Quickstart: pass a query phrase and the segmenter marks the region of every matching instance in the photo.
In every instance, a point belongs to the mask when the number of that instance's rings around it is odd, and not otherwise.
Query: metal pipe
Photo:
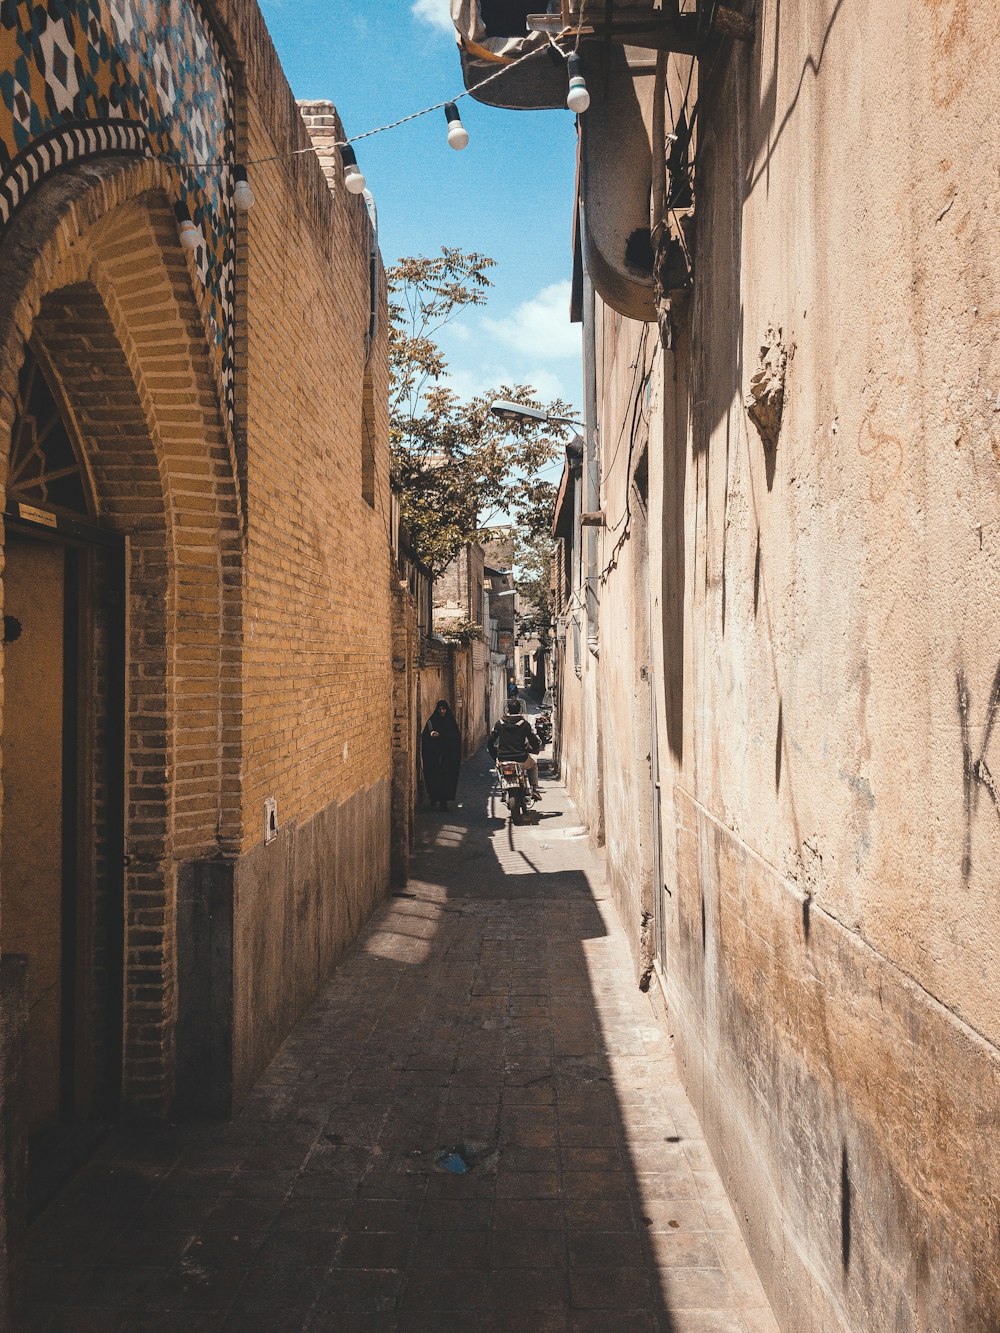
[[[600,510],[600,460],[597,404],[596,329],[596,293],[590,276],[585,268],[583,279],[583,331],[585,447],[585,491],[584,512],[593,513]],[[585,537],[585,582],[588,647],[595,656],[599,655],[598,529],[588,525]],[[584,209],[581,202],[580,211],[580,232],[585,233]]]

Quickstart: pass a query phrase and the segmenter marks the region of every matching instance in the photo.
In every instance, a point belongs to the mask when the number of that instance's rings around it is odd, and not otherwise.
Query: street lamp
[[[492,415],[507,421],[514,421],[520,419],[566,424],[577,426],[582,424],[579,419],[548,414],[544,410],[524,405],[509,400],[497,399],[491,405],[489,410]]]

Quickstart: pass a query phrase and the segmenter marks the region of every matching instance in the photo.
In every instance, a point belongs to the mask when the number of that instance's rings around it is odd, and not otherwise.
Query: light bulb
[[[448,123],[447,138],[449,146],[458,152],[462,150],[469,144],[469,135],[461,121],[458,109],[455,103],[449,102],[444,107],[446,118]]]
[[[340,147],[340,152],[344,168],[344,184],[348,192],[357,195],[362,194],[366,187],[366,180],[357,163],[356,155],[350,145],[346,144]]]
[[[570,54],[568,58],[569,80],[569,89],[566,102],[567,108],[577,114],[582,114],[589,108],[591,99],[583,74],[581,57],[575,52]]]
[[[199,247],[205,244],[201,230],[192,219],[185,203],[179,203],[176,207],[175,212],[177,217],[180,243],[183,248],[193,253],[197,251]]]
[[[201,243],[201,235],[195,223],[188,218],[179,224],[180,240],[182,247],[195,252]]]
[[[245,213],[254,207],[255,196],[247,178],[247,172],[245,166],[237,165],[234,169],[234,178],[233,203],[237,212]]]

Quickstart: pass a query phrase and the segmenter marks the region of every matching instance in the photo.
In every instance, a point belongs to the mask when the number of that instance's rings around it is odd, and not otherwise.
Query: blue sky
[[[442,110],[356,145],[359,160],[378,205],[382,252],[387,263],[404,254],[435,254],[443,244],[486,253],[498,261],[489,306],[468,312],[442,340],[453,370],[453,388],[467,395],[501,381],[534,383],[544,399],[557,395],[580,404],[580,333],[568,320],[575,140],[574,118],[569,111],[521,112],[495,110],[466,97],[458,103],[471,141],[462,153],[448,148]],[[260,0],[263,12],[295,96],[330,99],[337,105],[348,134],[353,136],[462,91],[461,71],[446,0]]]

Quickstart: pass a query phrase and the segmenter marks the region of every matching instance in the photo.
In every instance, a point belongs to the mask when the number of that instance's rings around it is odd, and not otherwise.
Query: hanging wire
[[[579,43],[580,27],[573,29],[564,29],[555,39],[550,35],[548,45],[537,47],[498,69],[475,85],[443,100],[387,123],[335,142],[330,146],[338,149],[397,128],[441,109],[468,96],[493,83],[528,61],[554,47],[565,60],[569,54],[558,44],[574,32]],[[225,168],[237,165],[236,161],[225,158],[211,159],[203,162],[180,159],[168,156],[146,155],[156,160],[163,160],[176,167],[188,167],[202,169]],[[243,161],[238,164],[249,167],[271,163],[321,151],[311,144],[298,149]]]

